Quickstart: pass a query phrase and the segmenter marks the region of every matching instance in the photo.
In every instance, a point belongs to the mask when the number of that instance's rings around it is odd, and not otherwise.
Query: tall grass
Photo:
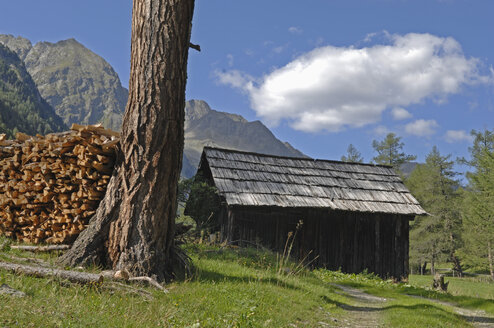
[[[0,270],[0,285],[4,283],[28,294],[26,298],[14,298],[0,295],[0,327],[222,327],[317,327],[338,326],[364,309],[356,305],[355,300],[342,294],[333,283],[344,284],[358,288],[389,299],[377,313],[387,327],[463,327],[468,324],[448,308],[420,299],[408,297],[409,292],[436,297],[434,292],[411,285],[399,284],[383,280],[371,274],[346,274],[322,269],[311,271],[304,269],[285,274],[278,271],[281,266],[276,254],[251,248],[231,248],[205,245],[187,244],[185,248],[195,265],[192,277],[185,281],[177,281],[167,286],[170,292],[166,294],[143,286],[138,287],[152,296],[146,297],[128,290],[117,290],[69,284],[58,279],[43,279],[14,275]],[[56,254],[46,255],[36,255],[5,249],[0,251],[0,259],[25,258],[42,258],[47,261],[53,261]],[[486,307],[489,300],[469,297],[478,302],[477,307]],[[296,268],[299,264],[286,259],[282,262],[285,267]],[[463,296],[450,296],[450,301],[463,303]],[[291,252],[288,244],[286,254]]]

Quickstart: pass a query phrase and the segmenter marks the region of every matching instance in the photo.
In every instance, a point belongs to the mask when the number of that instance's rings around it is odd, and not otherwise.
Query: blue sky
[[[277,137],[288,142],[310,156],[329,159],[339,159],[350,143],[354,144],[368,162],[374,155],[371,145],[373,139],[380,140],[390,131],[402,136],[407,153],[418,155],[420,162],[435,144],[443,154],[452,154],[454,158],[467,155],[470,143],[469,132],[473,129],[492,129],[494,120],[494,18],[494,0],[360,0],[259,1],[197,0],[191,41],[202,46],[202,52],[190,52],[187,99],[204,99],[215,109],[240,114],[250,120],[260,120],[270,127]],[[0,14],[0,32],[27,37],[32,41],[57,41],[73,37],[104,58],[117,70],[123,84],[127,84],[129,73],[131,1],[113,0],[59,1],[15,0],[2,3]]]

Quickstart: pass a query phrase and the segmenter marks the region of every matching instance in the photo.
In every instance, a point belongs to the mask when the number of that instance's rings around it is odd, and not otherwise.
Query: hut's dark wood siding
[[[290,209],[237,207],[225,207],[222,217],[222,236],[229,241],[247,241],[260,244],[280,252],[284,249],[289,231],[295,232],[298,221],[302,219],[303,223],[297,234],[291,255],[300,260],[305,258],[307,262],[311,261],[314,266],[357,273],[366,270],[375,273],[382,277],[393,277],[400,278],[408,276],[408,246],[409,216],[389,214],[365,213],[338,211],[328,211],[316,209]]]
[[[204,180],[216,187],[223,202],[219,215],[222,237],[231,241],[246,241],[262,244],[274,250],[283,252],[289,231],[295,232],[298,221],[303,220],[303,226],[297,233],[292,255],[299,259],[305,259],[314,265],[347,272],[361,272],[366,269],[383,277],[405,278],[408,274],[409,221],[416,215],[426,214],[418,202],[410,193],[394,170],[388,166],[297,158],[291,158],[205,147],[198,171]]]

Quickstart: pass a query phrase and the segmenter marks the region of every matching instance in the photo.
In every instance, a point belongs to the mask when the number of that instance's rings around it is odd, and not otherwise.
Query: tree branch
[[[189,43],[189,47],[196,50],[196,51],[200,52],[201,50],[201,49],[200,45],[192,44],[194,43]]]

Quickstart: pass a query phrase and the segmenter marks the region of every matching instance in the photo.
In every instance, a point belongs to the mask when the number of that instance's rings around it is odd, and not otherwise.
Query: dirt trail
[[[364,327],[369,328],[384,327],[381,320],[380,315],[381,310],[385,307],[387,299],[371,295],[355,288],[337,284],[331,284],[342,292],[335,292],[346,296],[350,296],[353,300],[352,305],[342,303],[338,305],[349,313],[337,322],[336,327]],[[481,310],[472,310],[459,307],[454,304],[434,299],[411,295],[408,297],[418,298],[448,307],[461,316],[466,321],[476,328],[494,328],[494,317]]]
[[[494,317],[488,314],[482,310],[472,310],[459,307],[454,304],[447,302],[434,299],[427,298],[413,295],[408,295],[408,296],[422,299],[438,304],[449,307],[462,317],[466,321],[473,325],[474,327],[479,328],[494,328]]]
[[[371,295],[357,289],[342,285],[336,284],[331,285],[341,290],[341,294],[349,296],[354,300],[353,305],[341,304],[339,306],[350,313],[336,323],[338,327],[350,327],[367,328],[384,327],[380,319],[380,311],[384,306],[387,300],[383,298]]]

